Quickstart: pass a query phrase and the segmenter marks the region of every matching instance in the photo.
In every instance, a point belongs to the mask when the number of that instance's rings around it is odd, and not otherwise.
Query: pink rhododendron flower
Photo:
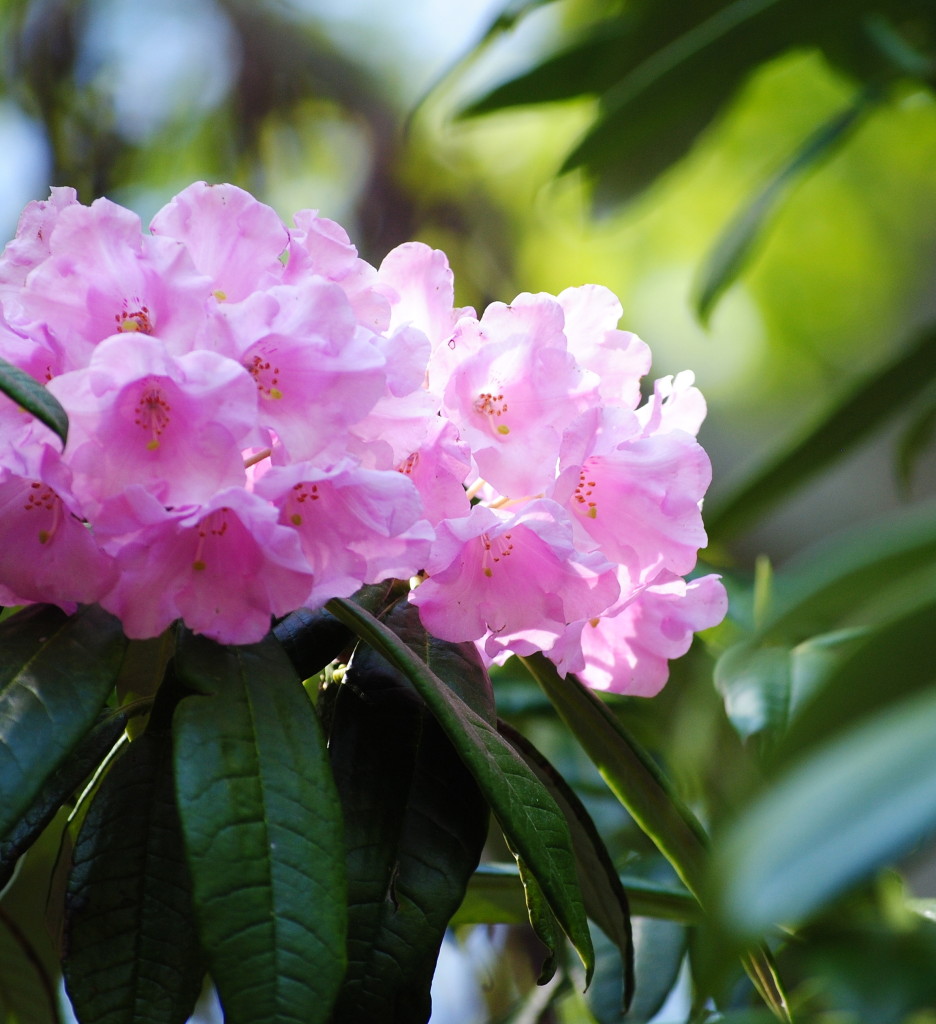
[[[304,209],[289,228],[272,209],[236,186],[195,183],[163,206],[145,234],[136,215],[105,199],[84,207],[69,188],[28,206],[0,261],[0,356],[31,375],[62,403],[69,420],[68,445],[3,394],[0,400],[0,601],[101,604],[118,616],[131,638],[156,636],[176,620],[225,644],[261,640],[274,618],[386,578],[422,580],[409,595],[428,631],[449,642],[475,641],[487,660],[543,650],[562,673],[577,672],[594,687],[649,695],[665,682],[668,660],[685,652],[694,631],[712,626],[725,612],[725,593],[716,576],[685,582],[706,539],[700,510],[712,470],[696,438],[706,407],[690,372],[658,380],[642,405],[640,381],[651,365],[645,342],[618,326],[622,310],[614,294],[596,284],[568,288],[558,296],[523,294],[480,311],[455,306],[455,281],[445,254],[416,241],[396,247],[376,269],[361,258],[342,226]]]

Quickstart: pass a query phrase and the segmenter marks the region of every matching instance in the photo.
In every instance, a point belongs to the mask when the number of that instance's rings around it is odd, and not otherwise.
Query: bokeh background
[[[743,621],[744,596],[758,564],[780,570],[812,544],[864,523],[871,534],[881,513],[932,499],[936,486],[932,441],[936,430],[933,342],[914,363],[899,361],[936,322],[936,14],[927,0],[677,2],[673,0],[457,0],[1,0],[0,5],[0,237],[11,238],[24,203],[47,196],[50,185],[74,185],[84,203],[104,195],[148,217],[194,179],[234,182],[273,206],[289,224],[293,211],[311,206],[344,225],[364,257],[375,263],[395,244],[416,238],[446,250],[455,273],[457,304],[475,305],[590,282],[607,285],[622,298],[625,326],[651,344],[656,376],[692,368],[710,406],[701,439],[713,458],[714,478],[707,504],[716,524],[706,562],[727,574]],[[689,659],[653,711],[634,710],[635,721],[667,751],[670,766],[690,797],[732,790],[716,752],[722,722]],[[578,784],[607,834],[628,829],[600,799],[592,767],[552,729],[545,713],[506,678],[501,708],[526,726]],[[437,996],[437,1022],[484,1020],[500,983],[490,960],[480,968],[487,1004],[457,964]],[[745,210],[750,228],[729,272],[718,274],[712,256]],[[686,936],[645,920],[656,947],[673,946],[664,973],[679,969]],[[909,866],[919,896],[936,896],[924,857]],[[479,963],[490,957],[490,936],[464,941]],[[622,859],[633,858],[633,837],[621,840]],[[693,37],[691,20],[715,27]],[[788,476],[769,474],[787,458]],[[738,24],[750,34],[732,43]]]

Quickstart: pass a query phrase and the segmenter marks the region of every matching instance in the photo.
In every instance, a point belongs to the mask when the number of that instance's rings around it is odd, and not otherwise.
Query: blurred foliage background
[[[364,257],[376,263],[391,246],[416,237],[447,251],[461,305],[590,282],[605,284],[622,298],[627,326],[652,345],[656,376],[692,368],[710,406],[702,440],[713,459],[708,562],[725,573],[733,598],[730,620],[679,664],[660,699],[613,703],[711,827],[730,820],[722,880],[741,878],[732,899],[764,881],[736,849],[759,804],[814,749],[832,750],[860,788],[876,780],[841,730],[888,710],[887,700],[932,694],[932,634],[936,403],[936,11],[932,0],[561,0],[409,0],[388,6],[373,0],[3,0],[0,10],[0,225],[11,238],[21,206],[57,185],[74,185],[84,203],[104,194],[148,217],[192,180],[229,181],[251,190],[288,220],[295,209],[313,207],[344,224]],[[805,929],[780,960],[807,1020],[936,1021],[936,925],[908,911],[906,884],[879,869],[909,852],[910,897],[936,898],[924,840],[936,825],[933,797],[925,794],[890,828],[895,842],[863,851],[794,910]],[[584,798],[628,875],[668,885],[674,878],[519,672],[500,680],[501,711],[553,757]],[[439,993],[438,1020],[614,1020],[614,983],[593,986],[590,1012],[576,995],[538,992],[521,937],[497,935],[520,950],[482,968],[480,988]],[[671,990],[690,939],[679,910],[675,922],[638,916],[638,1020],[650,1020]],[[731,929],[694,931],[693,971],[722,993],[723,1019],[700,1003],[695,1019],[758,1020],[718,963]],[[811,844],[826,819],[809,825],[792,782],[770,821]],[[883,742],[884,807],[921,766],[891,763],[900,739]],[[0,906],[7,920],[29,921],[41,899],[24,882]],[[805,701],[817,725],[805,737],[795,707]],[[787,910],[779,898],[763,914]]]

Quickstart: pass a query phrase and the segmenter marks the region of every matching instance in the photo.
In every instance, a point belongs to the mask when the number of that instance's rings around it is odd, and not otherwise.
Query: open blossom
[[[0,394],[0,602],[99,603],[120,617],[129,637],[154,637],[176,620],[225,644],[261,640],[274,618],[386,578],[419,579],[409,596],[428,631],[447,641],[475,641],[489,661],[542,649],[562,673],[575,672],[596,688],[649,695],[664,685],[669,660],[685,652],[695,631],[715,625],[725,613],[725,590],[715,575],[685,582],[706,539],[700,511],[712,470],[696,438],[706,406],[689,372],[658,380],[642,405],[640,381],[651,365],[647,344],[618,326],[622,311],[616,296],[597,284],[568,288],[557,296],[527,293],[480,311],[455,306],[454,277],[444,254],[416,241],[397,247],[375,268],[361,259],[343,227],[311,210],[298,211],[290,225],[241,188],[197,182],[168,202],[144,234],[136,215],[105,199],[85,207],[64,187],[25,209],[15,238],[0,256],[0,355],[48,387],[69,414],[68,445]]]

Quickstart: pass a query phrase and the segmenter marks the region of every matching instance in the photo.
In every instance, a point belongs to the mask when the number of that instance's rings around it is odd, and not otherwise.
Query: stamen
[[[38,537],[40,544],[46,545],[54,536],[62,519],[62,501],[52,489],[38,481],[31,481],[26,497],[26,501],[23,507],[24,511],[46,513],[46,521],[38,530]],[[47,514],[51,513],[50,522]]]
[[[295,508],[305,503],[319,500],[321,496],[318,492],[317,484],[301,482],[293,485],[292,492],[286,503],[294,502],[294,509],[288,516],[289,521],[295,526],[300,526],[303,521],[302,508]]]
[[[139,298],[135,297],[131,300],[139,307],[131,310],[129,301],[124,299],[122,312],[114,315],[118,333],[138,332],[149,335],[153,333],[153,323],[148,306],[140,304]]]
[[[510,428],[504,422],[497,422],[498,418],[508,411],[508,405],[502,393],[483,392],[474,400],[473,407],[476,412],[489,418],[489,423],[493,431],[500,436],[507,436],[510,432]]]
[[[490,540],[486,533],[482,533],[480,537],[483,549],[482,556],[482,570],[485,576],[489,578],[493,577],[495,571],[489,562],[496,564],[509,557],[513,550],[514,546],[511,541],[512,534],[508,533]]]
[[[135,407],[135,424],[151,435],[146,445],[147,450],[154,451],[160,447],[160,438],[171,421],[171,405],[164,397],[157,383],[153,382],[141,392],[140,397]]]
[[[597,506],[597,501],[593,499],[594,490],[597,486],[597,482],[593,479],[588,479],[591,474],[587,472],[588,461],[579,473],[579,482],[573,494],[573,499],[576,503],[578,511],[589,518],[595,519],[598,513]]]
[[[283,398],[283,393],[279,386],[280,367],[274,365],[268,360],[259,355],[254,355],[246,368],[253,377],[262,396],[269,399],[279,400]]]

